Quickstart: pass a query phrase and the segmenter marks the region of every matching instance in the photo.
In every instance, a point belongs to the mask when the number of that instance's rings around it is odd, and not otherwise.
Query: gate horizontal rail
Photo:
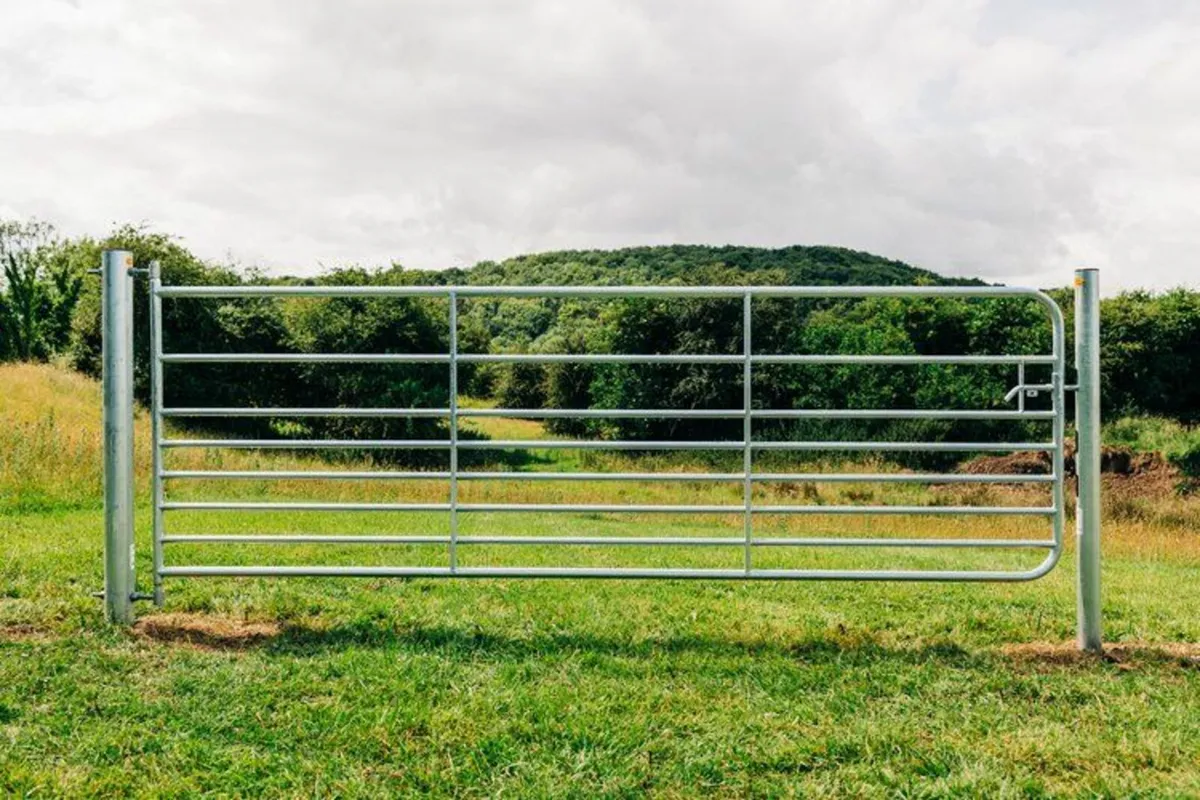
[[[1053,364],[1053,358],[1044,356],[894,355],[835,355],[754,355],[749,358],[750,364],[852,365],[982,365]],[[365,354],[295,353],[172,353],[163,356],[163,363],[446,363],[452,359],[446,354],[397,354],[387,353]],[[455,360],[459,363],[534,363],[613,364],[745,364],[745,357],[737,355],[691,354],[535,354],[459,354]]]
[[[163,577],[283,577],[444,578],[454,577],[475,578],[531,578],[658,579],[696,580],[705,579],[765,580],[773,581],[796,580],[926,582],[1022,582],[1035,580],[1049,573],[1057,562],[1048,558],[1040,566],[1027,572],[997,571],[911,570],[877,570],[757,569],[747,572],[737,569],[694,568],[690,569],[665,568],[511,567],[382,567],[360,566],[253,566],[231,565],[209,566],[202,565],[164,567]]]
[[[1052,483],[1056,477],[1048,474],[924,473],[752,473],[751,480],[756,482],[903,483]],[[230,479],[239,480],[444,480],[452,477],[448,471],[386,471],[290,470],[165,470],[159,474],[165,479],[192,480]],[[744,473],[626,472],[544,472],[522,471],[513,472],[491,471],[481,472],[461,471],[457,473],[458,480],[581,481],[651,481],[718,482],[743,481]]]
[[[752,543],[757,546],[820,547],[970,548],[1050,548],[1054,544],[1049,540],[941,539],[899,538],[792,537],[788,538],[755,538]],[[450,536],[410,535],[406,536],[364,535],[247,534],[243,535],[209,534],[164,535],[164,543],[190,543],[195,544],[218,543],[294,544],[299,543],[334,544],[449,544]],[[609,536],[575,537],[533,536],[458,536],[458,544],[509,545],[572,545],[595,546],[623,545],[658,546],[743,546],[743,537],[631,537]]]
[[[156,293],[162,298],[359,297],[446,297],[453,294],[459,298],[492,297],[563,298],[604,298],[615,299],[651,297],[740,299],[749,294],[757,298],[817,298],[915,297],[968,298],[1032,298],[1048,308],[1058,309],[1052,298],[1039,290],[1025,287],[993,286],[535,286],[482,285],[452,286],[352,286],[318,285],[306,286],[255,285],[251,286],[160,286]]]
[[[908,419],[1053,420],[1055,415],[1053,411],[1021,411],[957,409],[782,409],[778,410],[751,410],[752,419]],[[186,407],[162,409],[161,416],[190,417],[347,417],[381,418],[398,417],[431,418],[448,417],[451,410],[443,408],[259,408]],[[738,409],[711,410],[627,409],[488,409],[461,409],[456,413],[461,418],[506,418],[529,419],[539,418],[618,419],[630,418],[663,419],[688,418],[741,419],[746,413]]]
[[[773,514],[951,515],[1054,515],[1055,507],[892,505],[871,506],[853,505],[751,505],[750,513]],[[565,503],[543,504],[461,503],[452,506],[461,512],[524,513],[628,513],[743,514],[747,508],[742,504],[575,504]],[[302,511],[448,511],[453,508],[449,503],[391,503],[236,501],[174,501],[162,504],[162,510],[279,510]]]
[[[419,439],[404,440],[308,439],[161,439],[158,446],[170,448],[282,449],[341,449],[350,448],[373,449],[446,449],[451,448],[484,450],[511,449],[664,450],[742,450],[748,445],[738,440],[693,441],[689,440],[654,441],[624,440],[466,440],[454,443],[449,440]],[[756,450],[841,451],[1014,452],[1025,451],[1057,451],[1058,445],[1053,442],[897,442],[885,441],[835,442],[789,441],[759,441],[749,443],[748,448]]]

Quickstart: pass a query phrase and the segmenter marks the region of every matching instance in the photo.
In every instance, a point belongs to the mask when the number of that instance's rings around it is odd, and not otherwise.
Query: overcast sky
[[[166,4],[149,0],[0,0],[0,218],[37,216],[70,233],[104,234],[115,222],[140,221],[177,235],[198,255],[300,274],[347,262],[439,268],[535,251],[666,243],[835,244],[898,258],[939,272],[1016,283],[1064,285],[1077,265],[1101,267],[1106,287],[1200,285],[1200,2],[888,0],[673,2],[445,2],[246,0]]]

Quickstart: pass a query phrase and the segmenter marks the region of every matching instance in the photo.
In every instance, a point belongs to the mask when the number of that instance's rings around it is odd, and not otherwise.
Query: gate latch
[[[1004,402],[1011,402],[1019,393],[1023,392],[1027,398],[1033,398],[1038,397],[1041,391],[1049,391],[1054,387],[1049,384],[1025,384],[1019,383],[1011,388],[1004,397]]]
[[[1037,397],[1043,391],[1050,391],[1054,388],[1053,384],[1018,384],[1012,387],[1007,393],[1004,398],[1005,403],[1013,400],[1020,392],[1024,391],[1026,397],[1031,398]],[[1078,384],[1068,384],[1063,386],[1064,391],[1068,392],[1078,390]]]

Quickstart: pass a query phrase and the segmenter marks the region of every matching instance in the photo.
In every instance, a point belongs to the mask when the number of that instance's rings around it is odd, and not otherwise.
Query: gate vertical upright
[[[1066,365],[1062,314],[1052,299],[1037,290],[1007,287],[624,287],[398,286],[376,287],[294,286],[164,287],[153,268],[151,274],[154,596],[161,603],[163,578],[179,576],[256,575],[483,577],[694,578],[793,580],[1019,581],[1041,578],[1055,566],[1062,550]],[[1000,355],[936,355],[754,354],[752,343],[753,300],[760,298],[1019,297],[1038,302],[1047,313],[1052,333],[1051,353]],[[460,353],[458,343],[458,300],[477,297],[652,297],[723,298],[742,301],[743,341],[741,355],[527,354]],[[161,337],[163,299],[184,298],[332,297],[437,297],[449,301],[448,350],[442,353],[165,353]],[[549,363],[720,364],[741,365],[743,404],[734,409],[483,409],[458,407],[458,366],[463,363]],[[444,363],[448,371],[448,399],[446,408],[168,408],[163,405],[164,365],[190,363]],[[1004,364],[1017,367],[1017,409],[756,409],[753,400],[754,364]],[[164,530],[165,512],[188,510],[444,511],[448,514],[449,536],[324,536],[175,534]],[[959,515],[1043,516],[1052,520],[1049,540],[775,537],[754,535],[754,514]],[[755,482],[1043,483],[1051,486],[1050,506],[757,505],[752,501]],[[752,470],[755,453],[774,450],[967,452],[1036,450],[1051,454],[1050,475],[763,473]],[[1050,442],[1001,442],[757,441],[752,437],[755,419],[1020,419],[1049,421],[1053,428]],[[727,482],[741,484],[741,503],[680,505],[520,504],[459,502],[460,481],[512,480],[639,480]],[[474,512],[739,514],[743,522],[740,537],[463,536],[459,529],[460,514]],[[314,503],[170,501],[163,482],[210,478],[273,480],[284,478],[332,479],[447,480],[447,503]],[[506,448],[620,450],[740,450],[743,470],[729,473],[547,473],[460,470],[459,451]],[[448,471],[233,471],[173,470],[164,467],[164,451],[173,448],[434,448],[448,452]],[[1040,566],[1027,570],[896,570],[766,569],[753,565],[753,554],[762,547],[867,547],[1034,548],[1048,551]],[[683,417],[742,420],[741,440],[695,441],[478,440],[459,438],[459,420],[472,417],[551,418]],[[166,544],[287,543],[316,541],[334,543],[445,543],[449,549],[447,566],[374,566],[168,565],[163,555]],[[165,417],[247,417],[281,418],[326,416],[443,418],[450,433],[445,440],[182,439],[163,436]],[[459,564],[460,548],[477,544],[739,547],[743,554],[740,569],[550,567],[470,567]],[[1076,295],[1080,397],[1077,426],[1081,458],[1098,458],[1098,371],[1095,358],[1098,329],[1097,296],[1086,275],[1077,282]],[[1080,645],[1099,648],[1098,476],[1080,467]],[[1050,410],[1027,410],[1023,396],[1032,389],[1050,393]],[[128,299],[115,292],[105,297],[105,313],[129,314]],[[110,508],[108,545],[121,546],[113,530],[126,525],[116,503]],[[1026,385],[1027,366],[1049,366],[1049,383]],[[131,466],[114,459],[108,466],[132,479]],[[110,410],[106,393],[106,412],[129,414],[117,403]]]

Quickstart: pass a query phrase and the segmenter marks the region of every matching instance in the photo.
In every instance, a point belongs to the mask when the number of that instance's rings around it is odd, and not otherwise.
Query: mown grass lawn
[[[1107,638],[1128,644],[1107,659],[1079,658],[1065,645],[1073,635],[1074,603],[1070,557],[1044,582],[1011,586],[635,582],[364,580],[178,580],[168,584],[167,615],[135,632],[107,626],[91,593],[101,585],[100,515],[96,510],[0,516],[0,791],[21,795],[229,795],[680,796],[713,795],[940,796],[1182,796],[1200,794],[1200,670],[1187,643],[1200,641],[1200,586],[1189,532],[1132,523],[1110,527],[1105,565]],[[146,579],[149,549],[142,542],[140,570]],[[266,548],[245,554],[262,561]]]

